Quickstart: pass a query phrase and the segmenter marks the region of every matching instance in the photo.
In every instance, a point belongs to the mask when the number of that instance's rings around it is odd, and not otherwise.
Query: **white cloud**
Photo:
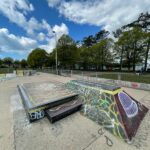
[[[54,25],[54,27],[52,27],[48,24],[46,20],[44,18],[42,21],[38,21],[36,18],[32,17],[31,16],[28,20],[27,17],[28,13],[29,13],[35,9],[31,3],[30,4],[28,0],[4,0],[0,1],[0,14],[2,14],[6,17],[12,22],[16,24],[25,30],[30,38],[24,37],[19,37],[9,33],[8,29],[4,28],[0,29],[0,47],[3,51],[7,52],[10,51],[21,52],[25,51],[30,50],[36,47],[42,47],[49,52],[56,46],[56,42],[55,37],[53,33],[53,30],[55,30],[57,38],[59,38],[63,34],[68,34],[68,29],[66,25],[62,23],[59,27],[59,25]],[[44,44],[40,44],[41,42],[46,43]]]
[[[34,8],[32,4],[27,1],[29,0],[4,0],[0,1],[0,13],[2,14],[6,17],[12,22],[16,24],[25,30],[29,35],[33,35],[37,33],[34,32],[37,32],[43,29],[47,31],[49,34],[50,36],[51,28],[50,26],[43,18],[42,22],[39,22],[36,18],[32,17],[28,19],[26,18],[27,14],[34,10]]]
[[[7,28],[0,28],[0,50],[3,52],[7,52],[24,53],[28,53],[35,48],[39,47],[44,49],[48,52],[50,52],[55,48],[56,44],[56,40],[57,40],[64,34],[68,34],[68,29],[66,25],[64,24],[59,25],[61,26],[56,25],[52,28],[54,28],[56,33],[56,38],[58,39],[55,39],[55,35],[54,35],[50,37],[46,36],[44,33],[40,32],[38,35],[37,40],[27,37],[21,36],[17,36],[13,34],[10,33]],[[39,44],[38,40],[46,42],[46,44]]]
[[[36,29],[34,28],[31,29],[32,26],[33,28],[33,21],[37,23],[35,20],[37,20],[32,18],[28,21],[25,16],[27,13],[28,12],[33,11],[34,9],[33,5],[31,4],[26,0],[3,0],[1,1],[0,2],[0,13],[2,14],[6,17],[12,22],[15,23],[26,30],[28,32],[32,32],[30,31]],[[27,30],[30,29],[29,31]]]
[[[68,32],[69,32],[67,27],[63,22],[60,26],[56,25],[53,27],[53,31],[55,31],[57,36],[57,40],[64,34],[68,34]]]
[[[39,41],[44,41],[46,37],[46,35],[44,33],[40,32],[37,37]]]
[[[55,47],[56,46],[56,42],[55,38],[51,38],[48,42],[48,43],[44,45],[45,44],[38,46],[41,48],[45,49],[48,53],[52,52],[52,51]]]
[[[48,5],[51,7],[57,6],[61,1],[62,0],[46,0],[48,1]]]
[[[52,29],[52,31],[55,31],[55,34],[54,32],[51,38],[47,38],[47,41],[48,43],[44,45],[40,45],[40,47],[47,50],[47,52],[51,52],[56,46],[56,44],[59,38],[64,34],[68,34],[69,31],[68,30],[67,26],[63,23],[59,26],[60,25],[55,25]]]
[[[13,34],[9,33],[8,29],[4,28],[0,28],[0,47],[1,51],[8,52],[16,52],[21,53],[28,52],[32,49],[37,47],[38,45],[37,41],[34,40],[30,38],[21,36],[22,37],[16,36]]]
[[[138,15],[143,12],[150,11],[150,1],[148,0],[75,0],[68,1],[66,0],[57,0],[57,3],[55,3],[55,0],[47,0],[50,7],[54,7],[55,6],[59,11],[59,13],[63,15],[70,20],[77,23],[84,24],[89,24],[99,26],[101,26],[108,30],[112,31],[122,26],[131,22],[136,19],[137,19]]]

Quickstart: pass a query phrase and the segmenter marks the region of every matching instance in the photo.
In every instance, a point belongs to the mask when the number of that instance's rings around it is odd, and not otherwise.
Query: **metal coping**
[[[31,101],[29,95],[28,96],[27,92],[23,86],[24,85],[17,85],[18,89],[24,105],[25,109],[29,112],[31,111],[31,112],[37,109],[44,109],[48,107],[49,108],[51,108],[57,106],[66,102],[71,101],[78,97],[78,94],[74,94],[67,96],[62,97],[57,99],[54,99],[52,102],[52,100],[41,104],[41,105],[34,106]]]
[[[96,87],[100,88],[104,90],[114,91],[122,88],[119,86],[112,85],[108,84],[104,84],[93,82],[78,80],[71,80],[74,82],[84,85],[89,86]]]
[[[27,109],[29,109],[33,107],[33,105],[30,100],[29,95],[28,97],[27,93],[23,87],[23,85],[17,85],[20,95],[23,101],[24,107]]]
[[[77,102],[73,104],[67,103],[66,103],[62,105],[60,105],[54,108],[54,110],[50,109],[46,110],[46,114],[51,123],[52,123],[61,119],[67,116],[72,114],[73,113],[77,111],[81,108],[82,104],[81,100],[76,100],[72,102]]]

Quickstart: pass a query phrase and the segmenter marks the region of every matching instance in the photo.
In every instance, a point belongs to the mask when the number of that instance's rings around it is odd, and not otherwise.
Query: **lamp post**
[[[56,71],[57,76],[58,74],[58,62],[57,51],[57,47],[56,49],[55,55],[55,59]],[[55,36],[55,40],[56,44],[56,47],[57,45],[56,32],[54,30],[53,32]]]

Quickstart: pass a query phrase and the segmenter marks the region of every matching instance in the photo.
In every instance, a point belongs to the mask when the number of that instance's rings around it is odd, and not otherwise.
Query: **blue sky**
[[[129,23],[137,18],[140,13],[143,12],[150,11],[150,2],[146,0],[126,0],[125,2],[121,0],[104,0],[106,1],[98,0],[2,0],[0,3],[0,58],[8,57],[12,57],[15,59],[19,59],[26,58],[29,53],[33,49],[37,47],[44,48],[48,52],[52,51],[56,44],[55,38],[53,33],[53,29],[56,32],[57,40],[61,37],[62,34],[68,34],[75,40],[82,40],[86,36],[93,34],[99,31],[103,28],[111,32],[125,24]]]

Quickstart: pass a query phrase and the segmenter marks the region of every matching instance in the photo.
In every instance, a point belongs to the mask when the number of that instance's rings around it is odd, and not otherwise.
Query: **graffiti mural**
[[[134,100],[130,98],[126,93],[122,92],[119,92],[121,93],[118,93],[119,99],[121,103],[124,110],[125,110],[126,114],[128,117],[129,118],[131,118],[137,115],[138,111],[138,107],[135,101],[132,101]]]
[[[116,136],[126,141],[129,141],[133,135],[133,133],[129,132],[131,125],[134,128],[131,123],[129,129],[127,129],[124,121],[131,119],[134,119],[136,115],[137,116],[140,111],[139,110],[139,104],[126,93],[121,89],[116,88],[115,90],[109,90],[103,89],[103,87],[97,84],[87,83],[75,81],[70,81],[70,82],[66,84],[67,88],[79,94],[81,99],[84,103],[83,114],[104,127],[106,129]],[[147,108],[142,105],[142,112],[144,111],[143,115],[139,115],[143,117],[138,119],[142,119],[148,110]],[[127,134],[129,133],[130,135]]]

